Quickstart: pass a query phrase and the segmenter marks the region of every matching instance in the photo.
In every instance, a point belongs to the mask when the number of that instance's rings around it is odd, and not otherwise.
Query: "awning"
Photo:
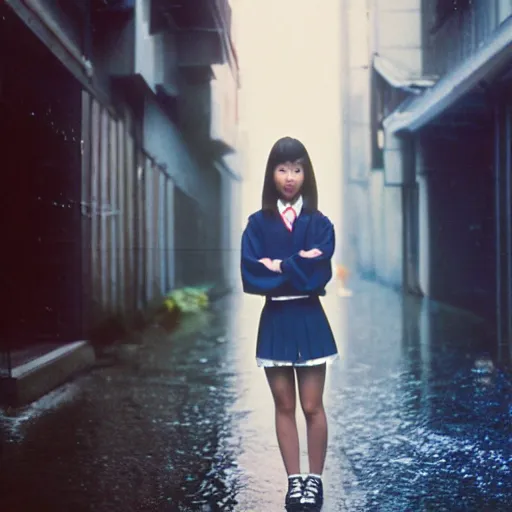
[[[422,77],[415,76],[409,72],[399,68],[394,62],[382,56],[375,54],[373,57],[373,64],[374,68],[385,81],[391,86],[395,88],[414,92],[431,87],[436,83],[436,79],[433,77]]]
[[[444,76],[431,88],[415,99],[404,109],[396,111],[385,119],[383,123],[385,130],[389,133],[395,133],[403,131],[415,131],[424,126],[477,86],[482,81],[495,79],[503,71],[505,66],[512,58],[512,15],[502,23],[486,44],[465,60],[451,72]]]
[[[214,167],[222,174],[226,174],[232,179],[236,181],[243,181],[242,175],[239,171],[240,163],[240,157],[238,153],[233,153],[231,154],[225,155],[221,158],[214,161]]]

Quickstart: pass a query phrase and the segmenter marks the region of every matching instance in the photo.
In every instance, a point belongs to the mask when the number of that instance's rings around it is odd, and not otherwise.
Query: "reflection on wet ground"
[[[236,295],[216,303],[214,311],[195,320],[190,331],[171,336],[156,328],[147,333],[142,346],[125,346],[116,353],[115,364],[101,366],[22,411],[1,417],[6,433],[1,462],[2,492],[0,510],[189,511],[282,511],[286,480],[274,432],[273,405],[262,370],[254,362],[255,336],[262,302],[259,298]],[[357,282],[351,298],[337,298],[334,287],[323,301],[337,338],[341,359],[329,368],[325,399],[330,423],[330,445],[325,474],[326,502],[323,511],[505,511],[512,500],[512,386],[491,360],[482,327],[475,318],[410,298],[404,302],[398,293],[371,283]],[[308,471],[304,420],[299,416],[304,471]]]
[[[512,461],[512,389],[509,381],[490,361],[482,324],[473,317],[411,298],[404,302],[399,294],[373,284],[361,282],[356,284],[353,297],[349,299],[326,298],[324,302],[336,333],[342,358],[340,362],[330,368],[326,397],[330,426],[330,447],[325,475],[326,495],[325,511],[351,510],[400,511],[480,511],[508,510],[512,497],[511,465]],[[262,421],[271,405],[260,376],[258,392],[245,390],[246,398],[238,397],[250,413],[243,424],[238,423],[245,450],[238,458],[245,463],[243,478],[247,485],[238,496],[242,510],[269,509],[282,498],[276,483],[284,484],[270,417]],[[258,303],[249,297],[243,313],[238,317],[240,332],[247,334],[255,329]],[[245,371],[248,381],[259,379],[250,366],[250,357],[238,355],[239,362],[245,358]],[[259,452],[260,444],[266,438],[268,444]],[[253,468],[266,467],[263,475]],[[303,470],[307,470],[305,452]]]
[[[2,417],[1,424],[5,432],[1,462],[0,511],[51,511],[189,511],[230,509],[237,491],[236,481],[232,477],[235,462],[224,445],[231,429],[226,406],[232,399],[234,386],[226,385],[234,375],[223,362],[226,343],[224,321],[214,313],[196,317],[188,333],[186,324],[179,336],[170,336],[156,327],[147,333],[143,345],[125,345],[94,371],[77,379],[25,409]]]

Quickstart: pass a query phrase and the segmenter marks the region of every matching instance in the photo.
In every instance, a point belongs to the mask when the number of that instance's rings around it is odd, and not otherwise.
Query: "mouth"
[[[286,186],[284,187],[284,191],[287,193],[293,193],[295,190],[295,186],[291,185],[292,186]]]

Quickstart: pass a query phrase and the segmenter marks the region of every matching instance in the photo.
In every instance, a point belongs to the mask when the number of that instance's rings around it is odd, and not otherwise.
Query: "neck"
[[[287,199],[282,197],[280,197],[280,200],[285,204],[287,204],[294,205],[298,200],[301,195],[300,193],[295,196],[295,197],[291,199]]]

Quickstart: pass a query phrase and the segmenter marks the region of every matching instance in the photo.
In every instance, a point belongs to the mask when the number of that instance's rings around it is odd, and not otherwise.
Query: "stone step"
[[[13,367],[10,376],[0,377],[0,404],[14,407],[18,407],[34,401],[61,385],[78,373],[92,366],[95,361],[95,353],[93,348],[87,341],[77,341],[56,348],[27,362]]]

